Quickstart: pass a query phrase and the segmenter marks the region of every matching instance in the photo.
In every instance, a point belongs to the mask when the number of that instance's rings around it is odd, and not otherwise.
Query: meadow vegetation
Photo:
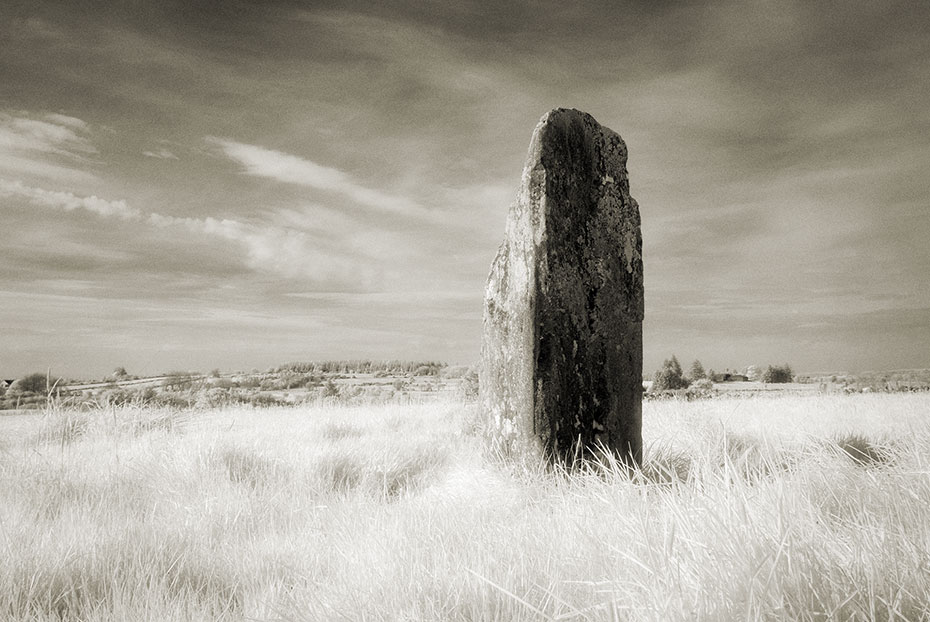
[[[477,375],[473,367],[451,366],[436,361],[372,360],[362,359],[288,363],[262,371],[221,373],[217,368],[206,375],[193,371],[176,370],[150,377],[132,376],[121,366],[104,379],[93,381],[54,378],[47,373],[33,373],[11,382],[8,387],[0,380],[0,410],[42,409],[51,402],[81,408],[96,408],[102,406],[139,406],[181,408],[221,407],[235,405],[247,405],[263,407],[317,402],[321,398],[337,398],[342,402],[358,404],[380,403],[445,391],[468,394],[477,392]]]
[[[481,422],[473,405],[458,401],[357,406],[327,402],[260,409],[240,405],[190,410],[127,406],[0,416],[0,618],[14,620],[737,620],[930,620],[930,393],[659,400],[644,403],[645,464],[633,474],[610,462],[569,474],[534,464],[503,463],[483,451]]]

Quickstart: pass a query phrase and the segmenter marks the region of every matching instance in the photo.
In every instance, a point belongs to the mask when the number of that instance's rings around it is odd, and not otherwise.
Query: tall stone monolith
[[[642,327],[644,308],[642,246],[638,205],[629,192],[626,145],[618,134],[598,124],[591,115],[576,110],[556,109],[543,116],[533,134],[518,194],[509,211],[504,240],[492,264],[486,287],[482,355],[479,383],[480,399],[492,445],[506,454],[529,451],[565,461],[597,454],[603,448],[629,463],[641,461]]]

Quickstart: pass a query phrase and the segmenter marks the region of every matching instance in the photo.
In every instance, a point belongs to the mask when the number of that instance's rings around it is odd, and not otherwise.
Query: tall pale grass
[[[169,411],[113,409],[83,413],[64,411],[0,421],[0,619],[30,620],[930,620],[930,395],[863,395],[646,403],[644,417],[647,463],[634,475],[610,463],[573,473],[499,463],[485,455],[474,429],[475,411],[460,404],[210,411],[184,415]]]

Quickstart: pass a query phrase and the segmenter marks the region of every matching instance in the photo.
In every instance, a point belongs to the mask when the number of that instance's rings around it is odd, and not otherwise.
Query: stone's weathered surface
[[[486,287],[480,387],[480,400],[492,442],[505,453],[540,452],[548,457],[570,461],[576,456],[593,455],[602,447],[629,462],[640,462],[642,450],[641,429],[643,284],[639,206],[629,194],[626,145],[618,134],[599,125],[590,115],[576,110],[556,109],[542,117],[532,138],[519,192],[509,211],[505,239],[492,265]]]

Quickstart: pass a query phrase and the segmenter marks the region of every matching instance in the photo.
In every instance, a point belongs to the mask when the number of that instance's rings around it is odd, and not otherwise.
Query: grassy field
[[[631,478],[610,466],[571,476],[533,466],[504,465],[483,454],[475,408],[457,403],[178,411],[124,408],[0,416],[0,620],[930,620],[930,394],[896,394],[729,397],[704,401],[653,401],[643,405],[647,464]]]

